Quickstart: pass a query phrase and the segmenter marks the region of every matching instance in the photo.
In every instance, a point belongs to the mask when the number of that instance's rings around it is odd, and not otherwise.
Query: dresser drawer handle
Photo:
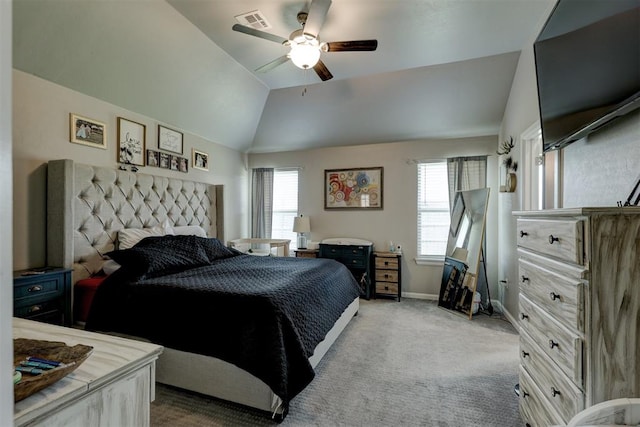
[[[356,260],[352,260],[352,264],[355,264],[359,261]]]
[[[35,305],[29,308],[29,313],[33,313],[38,312],[42,310],[42,306],[40,305]]]
[[[387,262],[386,260],[384,263],[385,266],[388,266],[389,264],[388,260]]]
[[[556,397],[557,395],[561,395],[561,392],[554,387],[551,387],[551,389],[552,397]]]
[[[385,286],[385,290],[388,291],[389,289],[389,287],[387,286]]]
[[[43,290],[42,286],[38,285],[35,285],[28,288],[28,292],[38,292]]]
[[[390,275],[386,274],[384,275],[385,279],[389,278],[389,276]]]
[[[529,353],[524,351],[523,349],[522,353],[522,357],[525,358],[529,356]]]
[[[549,244],[553,244],[555,242],[559,242],[559,238],[557,237],[552,236],[554,235],[549,235]]]
[[[524,236],[528,236],[528,233],[524,231],[521,230],[520,233],[520,237],[523,238]]]
[[[521,313],[520,316],[522,320],[528,319],[530,317],[524,313]]]
[[[559,347],[559,344],[551,339],[549,341],[549,346],[552,350],[555,347]]]
[[[530,280],[529,278],[523,275],[522,274],[521,279],[522,283],[529,282]]]
[[[561,298],[561,295],[554,293],[556,292],[551,292],[550,295],[551,300],[555,301],[556,300]]]

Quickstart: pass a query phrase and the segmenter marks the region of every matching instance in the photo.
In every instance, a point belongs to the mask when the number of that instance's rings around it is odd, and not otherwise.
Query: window
[[[450,222],[448,176],[447,162],[441,161],[418,164],[418,195],[417,199],[418,211],[418,258],[438,260],[443,258],[446,252]]]
[[[291,239],[291,249],[297,249],[297,237],[293,230],[293,219],[298,215],[298,170],[284,169],[274,170],[272,224],[271,237],[274,239]]]

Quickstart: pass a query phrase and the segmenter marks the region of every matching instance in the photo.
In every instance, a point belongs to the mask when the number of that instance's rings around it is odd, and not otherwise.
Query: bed
[[[102,270],[105,254],[133,256],[134,261],[123,260],[123,266],[104,281],[98,291],[89,317],[93,328],[161,343],[166,347],[157,365],[157,381],[268,411],[281,420],[287,415],[289,401],[313,379],[313,369],[359,309],[357,283],[344,267],[334,261],[252,256],[243,254],[222,245],[220,211],[221,187],[206,184],[79,164],[69,160],[55,160],[48,163],[47,247],[49,264],[73,268],[74,282],[95,275]],[[172,227],[196,226],[206,230],[208,237],[163,235],[146,239],[131,249],[115,251],[118,233],[130,229],[148,229],[168,225]],[[271,269],[269,284],[266,289],[250,292],[257,277],[242,277],[231,284],[230,279],[237,273],[262,269]],[[191,303],[177,305],[173,298],[179,292],[198,295]],[[210,292],[195,290],[194,277],[205,278],[205,286]],[[266,316],[270,310],[278,316],[251,321],[250,312]],[[226,347],[215,344],[225,337],[238,337],[238,343],[229,341]],[[144,272],[140,273],[140,259],[145,260]],[[169,330],[168,336],[160,336],[159,329]],[[232,289],[231,293],[220,293],[220,288]],[[327,290],[338,287],[337,295]],[[282,365],[273,372],[269,366]],[[230,301],[237,301],[241,305],[232,306]],[[260,331],[253,339],[249,333]],[[164,328],[153,327],[164,323]]]

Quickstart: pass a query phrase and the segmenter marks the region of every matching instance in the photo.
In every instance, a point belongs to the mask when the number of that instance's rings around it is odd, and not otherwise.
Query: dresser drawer
[[[520,412],[526,427],[547,427],[557,425],[563,425],[562,418],[549,403],[541,391],[524,368],[520,366],[519,381],[520,393],[519,402]]]
[[[519,273],[520,291],[532,301],[542,307],[556,319],[571,329],[584,332],[584,290],[583,283],[580,279],[567,277],[550,270],[534,264],[522,258],[519,262]]]
[[[544,352],[525,332],[521,332],[520,337],[520,357],[521,365],[525,367],[533,380],[539,387],[542,393],[563,418],[564,422],[568,422],[574,415],[584,409],[584,392],[574,384],[566,375],[559,371],[557,367]]]
[[[397,270],[398,268],[398,258],[376,257],[375,260],[375,268],[378,269],[390,269]]]
[[[375,273],[375,278],[376,282],[380,281],[385,282],[392,282],[397,283],[398,281],[398,271],[388,270],[376,270]]]
[[[584,221],[575,219],[557,220],[537,219],[519,218],[517,221],[517,231],[518,245],[523,247],[580,265],[584,265],[583,238]]]
[[[546,313],[531,303],[524,295],[520,295],[520,326],[544,351],[559,367],[565,374],[577,384],[582,384],[582,339],[577,335],[568,330]]]

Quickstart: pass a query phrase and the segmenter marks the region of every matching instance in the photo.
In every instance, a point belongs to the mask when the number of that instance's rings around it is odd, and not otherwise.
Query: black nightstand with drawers
[[[71,326],[71,270],[57,267],[45,267],[14,272],[14,316],[49,323],[66,326]]]
[[[320,243],[319,257],[333,259],[345,265],[351,272],[360,285],[361,289],[361,295],[367,299],[371,298],[373,293],[371,287],[370,261],[372,252],[372,246],[362,245],[326,244]]]

